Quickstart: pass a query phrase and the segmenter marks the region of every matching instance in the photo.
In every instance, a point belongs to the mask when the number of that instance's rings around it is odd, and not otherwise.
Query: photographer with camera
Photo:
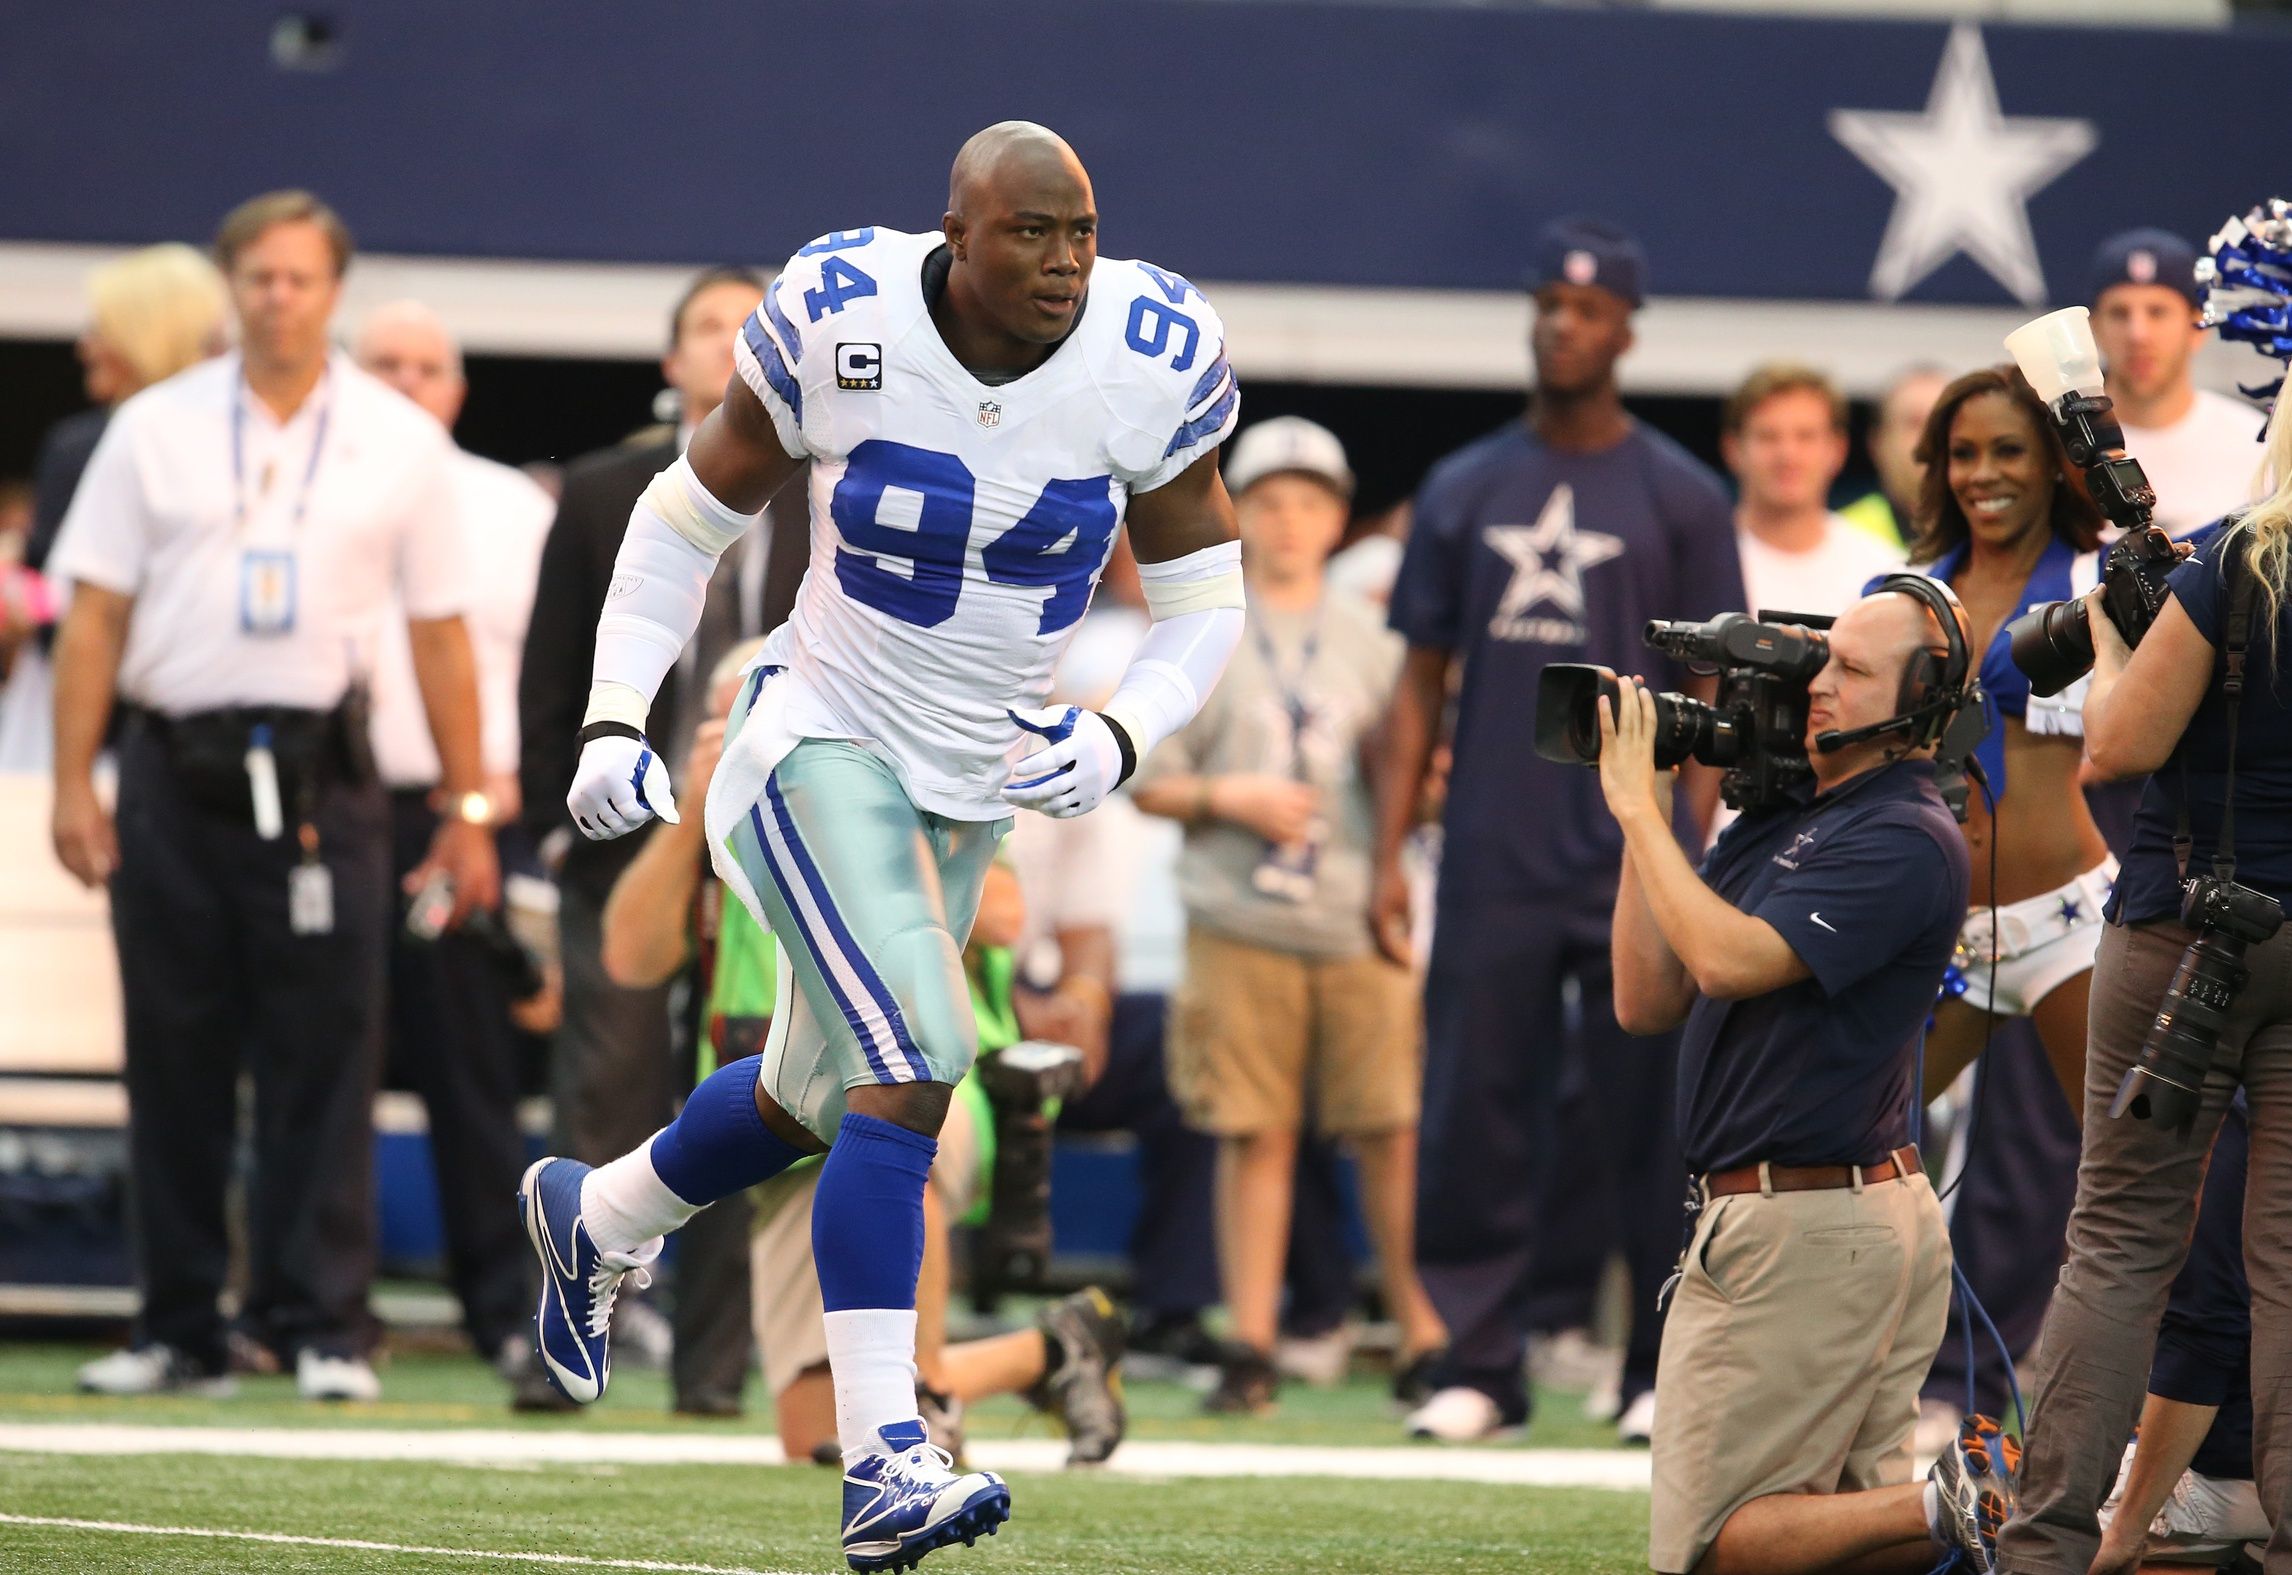
[[[1969,857],[1938,779],[1969,741],[1959,715],[1974,702],[1962,616],[1946,588],[1901,574],[1839,616],[1818,671],[1797,668],[1806,706],[1797,745],[1804,769],[1779,790],[1751,797],[1697,873],[1672,835],[1670,774],[1686,702],[1604,678],[1596,700],[1600,783],[1626,849],[1611,931],[1617,1020],[1642,1035],[1681,1026],[1678,1127],[1695,1184],[1695,1222],[1675,1280],[1658,1375],[1650,1564],[1665,1575],[1924,1570],[1957,1552],[1988,1569],[1984,1540],[2011,1472],[1994,1424],[1972,1419],[1924,1486],[1909,1481],[1917,1389],[1943,1333],[1951,1272],[1944,1220],[1910,1137],[1914,1054],[1966,908]],[[1820,655],[1823,635],[1750,624],[1758,650],[1794,643]],[[1734,665],[1721,657],[1721,697],[1734,688]]]
[[[2253,1299],[2252,1372],[2261,1502],[2278,1523],[2266,1566],[2292,1570],[2292,1529],[2283,1516],[2292,1477],[2292,1215],[2292,1149],[2284,1126],[2292,1107],[2292,937],[2282,929],[2282,903],[2292,892],[2292,690],[2279,655],[2292,630],[2292,411],[2280,402],[2268,432],[2266,499],[2247,513],[2190,538],[2195,551],[2164,580],[2166,594],[2147,627],[2101,590],[2042,631],[2057,652],[2070,625],[2082,626],[2094,656],[2084,713],[2087,755],[2104,776],[2151,774],[2097,956],[2086,1082],[2084,1148],[2065,1264],[2037,1353],[2032,1432],[2021,1511],[2001,1541],[2008,1570],[2084,1575],[2101,1538],[2095,1519],[2141,1394],[2168,1289],[2185,1256],[2212,1137],[2238,1081],[2252,1105],[2251,1180],[2244,1246]]]

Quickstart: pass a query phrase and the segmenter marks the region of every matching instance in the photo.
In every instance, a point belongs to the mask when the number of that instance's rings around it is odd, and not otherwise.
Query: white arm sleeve
[[[1192,720],[1221,675],[1244,631],[1244,606],[1239,543],[1229,541],[1162,564],[1140,564],[1140,574],[1153,623],[1103,712],[1127,733],[1141,763],[1163,741]]]
[[[585,721],[617,720],[641,729],[652,698],[699,623],[708,585],[721,554],[754,519],[734,513],[710,495],[682,457],[655,479],[638,501],[616,558],[607,599],[597,627],[591,697]]]

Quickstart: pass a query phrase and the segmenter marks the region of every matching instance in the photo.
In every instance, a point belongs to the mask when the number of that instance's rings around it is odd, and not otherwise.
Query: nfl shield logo
[[[1597,261],[1590,252],[1579,249],[1568,252],[1563,260],[1563,274],[1567,281],[1580,286],[1593,284],[1597,278]]]
[[[984,429],[993,429],[999,426],[1002,414],[1002,408],[998,402],[989,400],[980,402],[977,409],[977,422]]]
[[[2155,282],[2158,271],[2157,260],[2154,252],[2144,249],[2136,249],[2128,255],[2126,263],[2126,276],[2132,283],[2147,284]]]

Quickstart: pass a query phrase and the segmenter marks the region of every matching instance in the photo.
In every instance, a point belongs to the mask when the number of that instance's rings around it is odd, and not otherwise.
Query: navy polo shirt
[[[1440,902],[1525,901],[1580,912],[1604,923],[1621,863],[1621,839],[1592,770],[1542,760],[1532,749],[1538,677],[1548,662],[1597,663],[1675,690],[1684,675],[1644,645],[1643,628],[1650,619],[1701,620],[1745,606],[1730,504],[1716,477],[1671,440],[1636,422],[1622,442],[1594,454],[1556,451],[1518,420],[1440,461],[1423,484],[1390,606],[1390,625],[1414,645],[1448,650],[1464,660],[1446,808]]]
[[[2213,1478],[2250,1480],[2254,1475],[2250,1372],[2251,1316],[2242,1237],[2248,1166],[2249,1129],[2244,1097],[2240,1091],[2221,1124],[2206,1175],[2189,1254],[2173,1285],[2160,1329],[2148,1386],[2151,1393],[2184,1403],[2219,1407],[2218,1414],[2191,1462],[2193,1469]]]
[[[1936,789],[1931,762],[1915,760],[1878,767],[1805,801],[1742,816],[1722,834],[1704,865],[1703,878],[1734,907],[1772,924],[1813,976],[1758,997],[1732,1002],[1699,997],[1689,1011],[1681,1042],[1678,1122],[1688,1169],[1697,1174],[1766,1161],[1782,1165],[1873,1164],[1909,1141],[1908,1106],[1915,1053],[1965,917],[1971,873],[1963,836]]]
[[[2217,682],[2223,670],[2228,606],[2218,548],[2226,532],[2217,523],[2188,537],[2195,550],[2169,577],[2169,592],[2215,651],[2214,679],[2167,762],[2148,780],[2135,820],[2131,847],[2123,859],[2108,917],[2131,925],[2178,915],[2181,896],[2172,843],[2186,762],[2193,844],[2191,874],[2210,872],[2221,819],[2227,758],[2226,714]],[[2256,618],[2251,634],[2238,727],[2235,780],[2237,880],[2292,906],[2292,672],[2278,669],[2274,653],[2292,647],[2292,598],[2288,598],[2272,629]]]

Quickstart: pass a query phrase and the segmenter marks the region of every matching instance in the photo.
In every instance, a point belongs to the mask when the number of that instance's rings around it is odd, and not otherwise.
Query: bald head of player
[[[967,366],[1020,371],[1031,369],[1071,332],[1082,306],[1097,249],[1097,215],[1089,177],[1073,150],[1056,134],[1032,122],[1008,121],[988,127],[967,140],[954,161],[943,230],[953,255],[946,289],[934,311],[943,335]]]

